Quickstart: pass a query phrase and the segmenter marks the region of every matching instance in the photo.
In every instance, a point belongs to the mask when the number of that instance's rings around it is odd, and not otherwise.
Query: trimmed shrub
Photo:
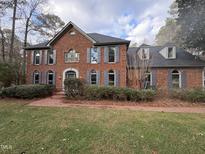
[[[67,97],[72,99],[73,98],[79,98],[83,96],[84,92],[85,82],[83,80],[79,79],[65,79],[64,84],[65,86],[64,87],[65,93]]]
[[[170,94],[171,98],[174,98],[186,101],[193,102],[205,102],[205,90],[201,89],[191,89],[187,90],[172,90]]]
[[[108,87],[101,87],[91,86],[87,86],[85,89],[84,95],[85,99],[92,100],[99,100],[103,99],[108,100],[125,101],[131,101],[135,102],[144,101],[152,101],[154,98],[156,94],[156,92],[152,90],[139,90],[126,88]]]
[[[2,97],[16,98],[29,99],[44,97],[52,95],[55,88],[53,87],[55,86],[47,85],[37,84],[39,85],[19,85],[6,88],[2,89],[1,96],[2,94]]]

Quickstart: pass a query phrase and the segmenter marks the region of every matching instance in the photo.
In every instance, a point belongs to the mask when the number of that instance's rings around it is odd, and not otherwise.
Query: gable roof
[[[76,25],[70,21],[64,28],[60,31],[50,40],[46,42],[30,46],[26,48],[26,50],[39,49],[43,49],[50,48],[51,45],[56,41],[63,35],[66,33],[69,28],[73,27],[77,30],[83,35],[87,38],[95,45],[107,45],[107,44],[111,45],[118,44],[125,44],[129,45],[130,41],[114,37],[101,34],[97,33],[86,33],[82,30]]]
[[[167,46],[147,46],[149,49],[151,57],[150,63],[150,67],[154,68],[158,68],[177,67],[205,67],[205,61],[203,61],[196,57],[190,53],[189,53],[183,49],[176,47],[176,59],[167,59],[162,56],[159,52],[164,48]],[[129,67],[134,67],[135,63],[135,59],[133,58],[139,59],[138,54],[137,54],[140,48],[140,47],[138,48],[129,48],[128,51],[127,59],[128,59],[127,63]]]

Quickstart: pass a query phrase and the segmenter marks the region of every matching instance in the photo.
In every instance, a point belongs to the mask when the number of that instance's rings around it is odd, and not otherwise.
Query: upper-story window
[[[142,54],[141,52],[142,56],[141,59],[144,60],[148,60],[149,58],[149,49],[147,49],[143,48],[142,50]]]
[[[36,50],[34,52],[34,58],[33,56],[34,60],[34,64],[36,65],[39,65],[40,63],[40,51]]]
[[[49,50],[48,53],[48,64],[54,64],[54,54],[53,50]]]
[[[168,47],[168,59],[170,59],[174,58],[174,48],[172,47]]]
[[[116,48],[114,47],[109,47],[108,58],[108,62],[113,63],[111,62],[115,62],[115,56]]]
[[[65,63],[78,62],[79,62],[80,57],[78,56],[81,54],[77,53],[76,52],[76,51],[72,49],[70,50],[68,51],[70,52],[65,53]]]
[[[91,48],[90,54],[90,58],[91,64],[97,64],[98,62],[98,56],[99,58],[97,48]]]

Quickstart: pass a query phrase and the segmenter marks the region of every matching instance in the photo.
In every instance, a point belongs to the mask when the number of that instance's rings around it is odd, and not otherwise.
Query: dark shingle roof
[[[30,47],[26,47],[27,50],[38,49],[47,49],[51,47],[47,46],[48,41],[41,43],[29,46]]]
[[[197,58],[193,55],[189,53],[183,49],[179,48],[176,47],[176,59],[167,59],[164,57],[159,53],[165,46],[147,46],[149,49],[151,57],[150,63],[150,67],[154,68],[159,67],[159,68],[168,67],[205,67],[205,62]],[[129,48],[128,51],[128,66],[133,67],[135,63],[134,62],[134,57],[136,57],[136,59],[139,59],[137,52],[139,51],[139,48]]]
[[[129,44],[130,42],[130,41],[118,38],[105,35],[97,33],[88,33],[87,35],[96,41],[95,45],[96,43],[96,45],[111,44],[117,44],[122,43]]]
[[[96,33],[88,33],[87,35],[92,38],[92,39],[96,41],[97,42],[93,44],[98,45],[104,45],[108,44],[110,45],[117,44],[121,44],[123,43],[129,45],[130,41],[118,38],[105,35]],[[26,48],[27,50],[36,49],[42,49],[49,48],[49,46],[47,46],[48,42],[47,40],[46,42],[30,46]]]

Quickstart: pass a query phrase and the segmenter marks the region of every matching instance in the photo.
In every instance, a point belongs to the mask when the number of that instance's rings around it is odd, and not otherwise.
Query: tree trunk
[[[15,27],[16,15],[17,1],[18,0],[14,0],[13,9],[12,25],[12,29],[11,40],[10,48],[9,57],[10,62],[12,62],[13,53],[14,51],[13,52],[14,48],[14,43],[15,31]]]
[[[0,28],[0,32],[2,39],[1,38],[2,50],[2,57],[4,63],[5,61],[5,39],[3,30]]]
[[[29,32],[28,27],[29,29],[29,24],[31,16],[31,13],[30,15],[27,19],[26,21],[26,25],[24,37],[24,43],[23,58],[23,65],[22,72],[23,70],[22,74],[23,72],[23,78],[22,82],[25,83],[26,81],[26,50],[25,49],[27,46],[28,30]]]

